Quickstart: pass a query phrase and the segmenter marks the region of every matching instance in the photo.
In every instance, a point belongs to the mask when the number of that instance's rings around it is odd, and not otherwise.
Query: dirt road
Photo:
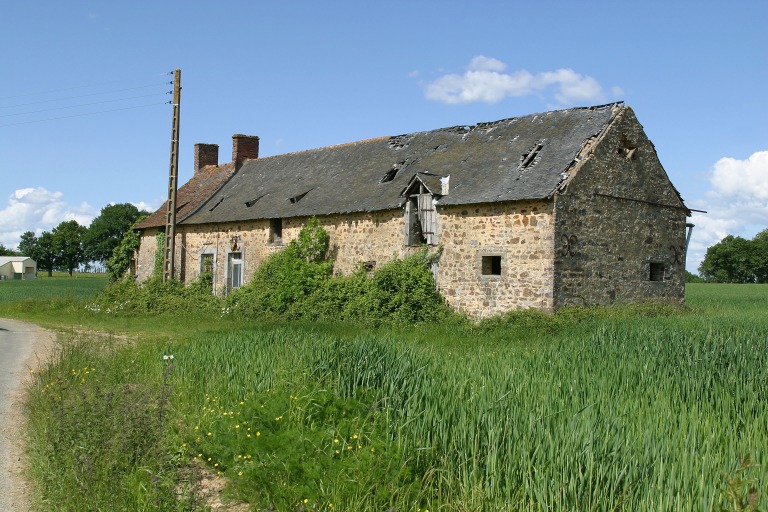
[[[25,427],[23,409],[24,384],[29,381],[30,371],[46,360],[55,342],[55,335],[51,332],[34,325],[14,320],[0,319],[0,511],[25,512],[29,510],[28,503],[29,487],[22,477],[25,463],[25,456],[23,448],[23,435]]]

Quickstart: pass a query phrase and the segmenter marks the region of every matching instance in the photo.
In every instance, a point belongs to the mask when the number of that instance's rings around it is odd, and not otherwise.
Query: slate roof
[[[438,204],[455,205],[548,198],[552,196],[585,143],[607,127],[624,106],[618,103],[598,107],[578,108],[542,113],[469,126],[460,126],[391,137],[387,137],[247,161],[237,173],[203,204],[183,220],[183,224],[213,223],[256,219],[297,217],[392,209],[401,206],[405,199],[400,195],[416,173],[435,187],[441,177],[449,177],[449,193],[439,199]],[[531,160],[526,168],[522,165],[527,159]]]
[[[177,222],[179,222],[198,208],[218,190],[233,175],[234,165],[230,163],[220,166],[207,166],[196,172],[190,180],[177,190],[176,207]],[[139,223],[136,227],[140,229],[155,227],[162,227],[166,225],[167,200],[159,209]]]

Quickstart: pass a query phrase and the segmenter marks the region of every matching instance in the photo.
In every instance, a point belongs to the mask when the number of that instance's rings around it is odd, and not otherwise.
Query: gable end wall
[[[657,299],[681,304],[684,300],[685,238],[686,213],[657,156],[654,148],[630,109],[626,108],[593,149],[569,183],[565,192],[557,195],[555,202],[555,242],[556,252],[554,298],[556,308],[572,305],[621,303]],[[650,281],[651,263],[664,265],[663,281]],[[628,159],[628,154],[632,148],[636,149]]]

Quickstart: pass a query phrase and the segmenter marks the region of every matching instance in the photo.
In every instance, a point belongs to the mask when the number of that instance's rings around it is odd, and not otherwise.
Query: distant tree
[[[713,246],[708,249],[699,269],[699,275],[708,282],[731,283],[768,283],[768,230],[764,230],[756,235],[751,241],[741,237],[729,235]]]
[[[83,239],[88,229],[78,224],[75,220],[61,222],[52,232],[54,244],[55,258],[56,267],[66,271],[72,276],[74,269],[86,260],[86,256],[83,244]]]
[[[688,283],[704,282],[704,281],[699,275],[695,274],[692,273],[686,270],[685,273],[685,282]]]
[[[7,248],[2,244],[0,244],[0,256],[15,256],[19,255],[17,252],[11,249]]]
[[[37,250],[38,239],[34,232],[28,231],[21,235],[20,241],[18,245],[18,250],[20,255],[30,257],[33,259],[37,259],[35,255]]]
[[[50,278],[57,261],[53,234],[45,230],[38,239],[33,253],[28,256],[32,257],[35,260],[39,269],[46,270]]]
[[[87,260],[105,262],[112,256],[114,250],[140,217],[148,215],[148,212],[139,211],[137,207],[129,203],[123,203],[106,206],[102,209],[99,216],[94,219],[83,238],[84,247]]]
[[[756,234],[752,239],[753,249],[752,259],[755,278],[755,282],[764,284],[768,283],[768,228]]]

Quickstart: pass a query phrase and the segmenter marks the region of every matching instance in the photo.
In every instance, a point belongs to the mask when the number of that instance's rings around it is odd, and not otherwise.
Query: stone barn
[[[526,307],[550,311],[566,305],[607,304],[654,299],[683,302],[688,210],[665,172],[651,143],[630,107],[618,103],[600,106],[553,111],[497,121],[380,138],[258,159],[258,136],[233,135],[232,163],[218,165],[218,145],[195,144],[195,174],[177,193],[176,277],[188,283],[206,270],[214,273],[214,293],[223,294],[248,282],[256,267],[271,254],[285,246],[313,216],[330,234],[336,272],[348,274],[361,267],[370,270],[394,258],[403,257],[425,245],[441,254],[433,270],[437,287],[453,308],[479,318]],[[138,226],[143,232],[135,270],[139,282],[150,278],[157,248],[156,235],[164,230],[166,205]]]

